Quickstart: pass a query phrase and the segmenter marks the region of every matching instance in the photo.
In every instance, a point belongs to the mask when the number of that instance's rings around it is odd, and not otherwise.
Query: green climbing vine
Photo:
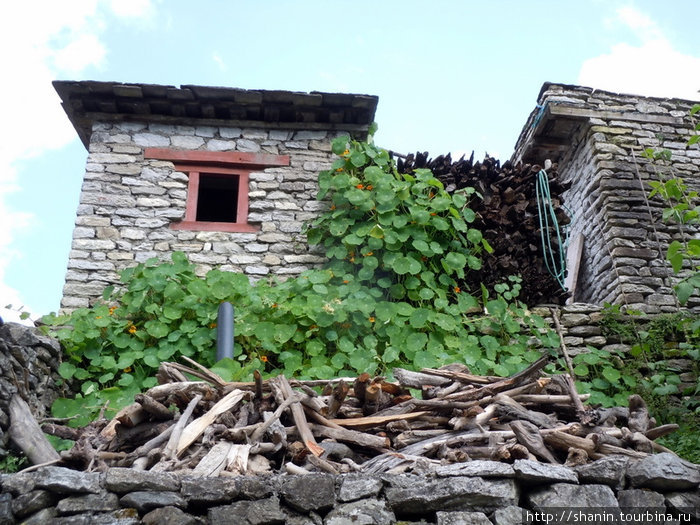
[[[468,203],[476,197],[470,188],[451,195],[427,169],[408,175],[398,174],[387,152],[369,143],[340,138],[332,142],[333,152],[339,156],[330,169],[319,174],[320,197],[328,207],[306,230],[309,243],[322,251],[329,261],[323,266],[282,282],[270,279],[251,284],[245,275],[215,270],[200,278],[184,253],[173,253],[171,261],[150,260],[121,272],[121,286],[104,290],[103,301],[91,308],[78,309],[69,316],[46,317],[66,352],[59,371],[65,381],[79,392],[75,399],[60,398],[53,406],[55,416],[80,415],[71,423],[80,426],[96,416],[108,400],[107,417],[132,399],[135,392],[154,385],[159,362],[189,356],[230,380],[250,379],[254,370],[303,378],[326,378],[357,373],[390,374],[392,367],[434,367],[453,362],[464,362],[477,374],[508,375],[520,370],[542,355],[531,343],[534,336],[542,347],[552,349],[560,344],[557,335],[517,300],[521,280],[514,275],[493,289],[461,290],[456,279],[481,268],[480,254],[491,249],[474,224],[475,216]],[[221,301],[230,301],[236,307],[236,336],[233,358],[214,363],[215,317]]]

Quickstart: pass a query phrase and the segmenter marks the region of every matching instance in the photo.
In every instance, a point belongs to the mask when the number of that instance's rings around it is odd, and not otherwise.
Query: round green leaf
[[[72,378],[76,370],[76,366],[71,363],[67,362],[62,362],[58,369],[58,372],[61,377],[67,380]]]
[[[455,252],[450,252],[445,256],[444,261],[448,267],[454,270],[461,269],[465,267],[467,260],[463,254]]]

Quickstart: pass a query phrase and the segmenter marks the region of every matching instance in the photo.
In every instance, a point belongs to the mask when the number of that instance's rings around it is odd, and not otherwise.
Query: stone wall
[[[607,515],[682,512],[681,524],[700,519],[700,466],[681,461],[673,454],[659,454],[639,460],[621,456],[609,456],[589,464],[572,468],[519,459],[512,465],[489,461],[476,461],[429,467],[417,474],[399,474],[376,476],[364,474],[333,475],[322,474],[245,477],[196,478],[115,468],[103,473],[84,473],[60,467],[44,467],[35,472],[6,475],[1,478],[0,523],[114,525],[148,524],[153,525],[262,525],[273,524],[308,525],[392,525],[398,523],[451,525],[456,524],[513,525],[536,520],[535,513],[568,511],[592,522],[607,522],[612,520],[593,517],[596,512]],[[571,518],[559,522],[570,523],[584,520]]]
[[[58,397],[60,378],[57,373],[61,354],[59,342],[41,334],[37,329],[26,327],[16,323],[3,324],[0,320],[0,459],[7,454],[8,438],[7,431],[10,425],[9,414],[9,402],[15,394],[19,394],[27,402],[36,418],[41,418],[45,416],[54,400]]]
[[[607,302],[627,305],[651,313],[677,310],[677,304],[671,287],[678,279],[664,260],[669,241],[681,238],[677,224],[663,224],[661,215],[664,203],[657,198],[646,204],[645,195],[650,189],[648,182],[671,174],[682,177],[691,188],[700,190],[700,151],[697,146],[687,147],[686,143],[693,131],[688,113],[694,102],[623,95],[576,86],[545,84],[540,95],[537,108],[530,117],[517,144],[514,158],[538,162],[547,157],[558,163],[560,176],[573,184],[564,197],[573,214],[572,237],[582,233],[585,237],[582,263],[575,295],[576,301],[600,304]],[[643,150],[648,147],[671,150],[671,163],[650,162],[642,157]],[[688,306],[700,310],[700,297],[694,296]],[[699,231],[685,229],[685,239],[697,236]]]
[[[324,205],[316,200],[318,172],[331,165],[330,141],[334,137],[348,132],[313,130],[290,131],[273,129],[167,125],[130,122],[98,123],[93,128],[61,305],[64,310],[86,306],[101,295],[103,288],[118,281],[118,271],[153,257],[167,258],[172,251],[184,251],[203,273],[214,267],[229,271],[243,272],[254,279],[269,275],[287,276],[297,274],[323,260],[310,248],[301,232],[303,222],[314,217]],[[189,177],[175,170],[172,162],[144,158],[144,149],[150,147],[210,151],[231,151],[290,155],[290,166],[259,170],[250,174],[249,223],[259,225],[260,232],[250,233],[174,230],[169,225],[184,218]]]

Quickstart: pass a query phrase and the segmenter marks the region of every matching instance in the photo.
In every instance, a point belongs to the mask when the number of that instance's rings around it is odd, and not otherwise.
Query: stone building
[[[301,232],[303,222],[314,217],[323,205],[316,200],[318,172],[331,166],[330,141],[340,133],[364,140],[373,120],[378,98],[374,96],[332,93],[304,93],[207,87],[61,81],[53,82],[69,118],[88,151],[84,180],[77,214],[61,306],[64,311],[87,305],[100,296],[105,285],[118,282],[118,272],[129,265],[183,250],[202,272],[214,267],[245,273],[255,279],[269,274],[286,275],[297,274],[323,260],[309,249]]]
[[[65,310],[85,306],[100,295],[105,285],[117,282],[119,270],[149,258],[183,250],[203,273],[214,266],[255,277],[296,274],[323,260],[308,247],[301,232],[303,221],[313,218],[324,205],[315,200],[318,172],[331,166],[330,140],[341,133],[365,139],[377,105],[377,97],[364,95],[251,90],[224,88],[65,81],[54,83],[69,117],[89,152],[61,307]],[[678,227],[660,221],[663,204],[654,198],[648,205],[641,184],[673,172],[696,189],[700,186],[700,149],[685,146],[693,128],[688,114],[693,102],[615,94],[584,87],[546,83],[517,143],[513,159],[541,164],[546,158],[558,163],[560,176],[573,182],[564,199],[573,213],[570,280],[575,302],[627,304],[652,313],[676,309],[672,286],[676,279],[664,257],[669,241],[679,238]],[[670,149],[671,160],[651,163],[640,155],[646,147]],[[700,298],[692,297],[688,305],[700,310]],[[685,238],[698,235],[697,230],[684,230]]]
[[[664,259],[670,241],[700,237],[698,229],[684,228],[682,233],[676,223],[664,223],[661,219],[664,203],[658,198],[647,200],[648,182],[678,176],[692,189],[700,191],[700,150],[697,145],[688,147],[687,141],[695,130],[689,112],[694,103],[686,100],[653,98],[612,93],[586,87],[545,83],[540,92],[538,103],[521,132],[513,159],[536,163],[549,159],[558,163],[560,177],[573,183],[563,198],[573,214],[569,259],[575,261],[577,248],[582,251],[578,270],[570,273],[569,282],[576,280],[573,298],[575,302],[624,304],[651,313],[676,310],[677,303],[671,287],[678,279]],[[670,151],[670,160],[649,161],[641,155],[646,148]],[[688,303],[689,307],[700,310],[700,297],[692,296]]]

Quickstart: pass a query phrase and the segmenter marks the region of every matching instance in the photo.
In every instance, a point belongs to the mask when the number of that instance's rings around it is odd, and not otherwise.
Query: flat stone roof
[[[93,122],[135,121],[187,125],[207,125],[285,129],[340,130],[356,132],[357,138],[364,138],[370,125],[373,121],[378,101],[377,95],[313,92],[310,93],[274,90],[249,90],[237,88],[188,85],[179,86],[95,81],[54,81],[53,85],[61,99],[62,105],[85,147],[89,145]]]

